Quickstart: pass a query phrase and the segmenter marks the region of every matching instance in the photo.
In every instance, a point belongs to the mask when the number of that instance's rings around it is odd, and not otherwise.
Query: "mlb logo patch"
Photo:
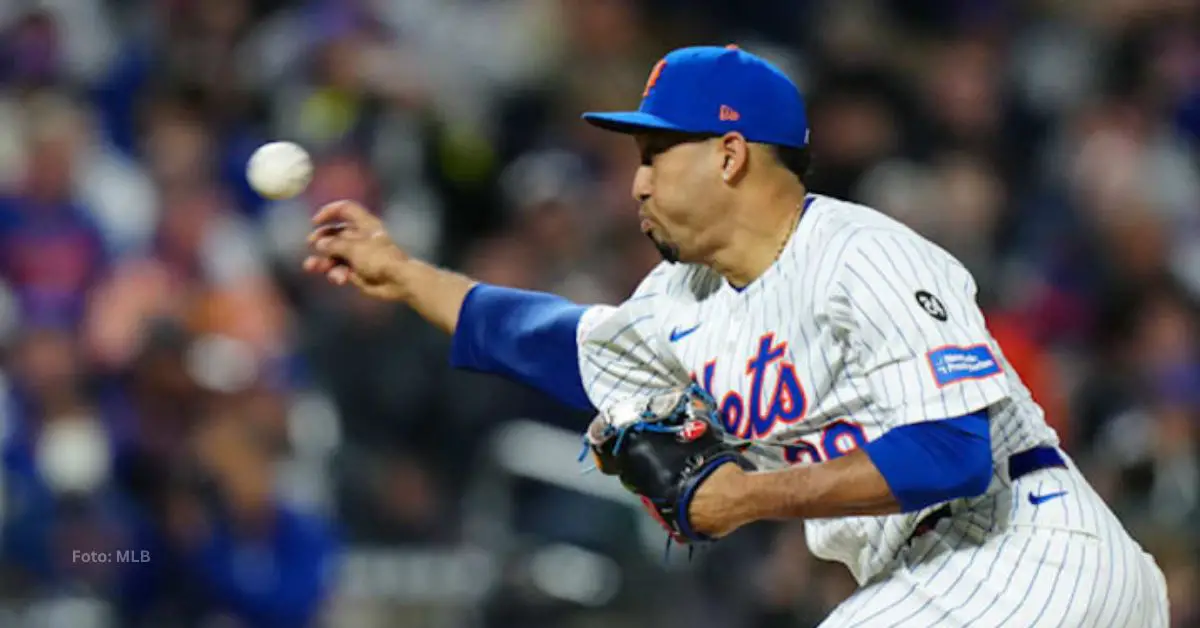
[[[939,387],[962,381],[983,379],[1002,373],[1002,368],[987,344],[981,344],[966,347],[956,346],[947,346],[930,351],[927,355],[933,376]]]

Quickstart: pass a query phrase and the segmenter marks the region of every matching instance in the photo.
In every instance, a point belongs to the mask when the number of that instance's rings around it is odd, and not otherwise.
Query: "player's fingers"
[[[341,200],[327,204],[319,209],[312,219],[314,224],[323,225],[330,223],[343,223],[366,230],[373,226],[377,223],[377,219],[372,215],[360,204],[349,200]]]
[[[319,208],[312,218],[313,223],[318,225],[345,220],[348,209],[349,201],[340,200],[329,203]]]
[[[333,259],[314,255],[306,258],[303,263],[303,269],[307,272],[315,274],[326,274],[336,266],[337,262]]]
[[[313,251],[326,258],[340,258],[347,259],[353,254],[355,247],[359,242],[350,238],[339,236],[324,236],[313,241],[312,246]]]
[[[348,282],[365,291],[367,291],[370,287],[357,273],[351,272],[347,272],[347,279]]]
[[[351,232],[348,223],[332,223],[322,225],[317,227],[311,231],[307,239],[309,244],[313,244],[317,240],[323,237],[329,237],[343,235],[347,235]]]
[[[336,265],[326,273],[326,275],[329,281],[336,285],[344,285],[349,282],[352,275],[351,269],[343,265]]]

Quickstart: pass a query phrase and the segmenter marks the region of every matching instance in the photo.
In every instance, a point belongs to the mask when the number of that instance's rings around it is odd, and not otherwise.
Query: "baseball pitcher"
[[[829,626],[1063,626],[1166,627],[1169,607],[1162,573],[1081,475],[986,328],[971,274],[953,256],[905,226],[870,208],[806,191],[809,131],[802,97],[795,84],[769,62],[734,47],[694,47],[673,51],[654,66],[637,112],[584,114],[591,125],[633,136],[642,159],[631,186],[642,228],[665,258],[624,304],[583,306],[549,295],[485,285],[409,258],[392,243],[378,220],[353,202],[332,203],[317,214],[306,269],[339,284],[352,283],[368,295],[405,302],[453,337],[452,364],[528,382],[571,405],[599,411],[586,437],[600,470],[620,477],[679,543],[709,542],[757,520],[804,519],[812,553],[845,564],[861,586],[823,624]],[[757,454],[763,446],[781,452],[777,457]]]

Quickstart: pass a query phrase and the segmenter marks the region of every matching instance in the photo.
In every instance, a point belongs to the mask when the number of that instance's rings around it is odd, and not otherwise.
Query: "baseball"
[[[313,166],[310,156],[304,148],[293,142],[280,141],[265,144],[254,152],[247,165],[247,178],[253,188],[263,197],[274,200],[282,200],[294,197],[301,193],[309,183],[313,174]]]

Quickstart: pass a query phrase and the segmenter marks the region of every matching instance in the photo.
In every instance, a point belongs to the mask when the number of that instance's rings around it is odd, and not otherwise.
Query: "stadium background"
[[[851,590],[843,569],[808,557],[800,525],[757,525],[691,561],[661,559],[661,541],[612,486],[577,474],[574,437],[587,419],[515,384],[447,369],[447,340],[402,308],[366,301],[298,273],[312,208],[334,199],[355,198],[380,211],[407,250],[495,283],[555,291],[583,302],[619,302],[657,258],[639,232],[627,188],[637,159],[629,141],[594,131],[577,120],[581,110],[634,106],[651,63],[675,45],[733,42],[779,62],[809,94],[816,190],[868,203],[893,213],[959,255],[977,275],[994,333],[1093,482],[1163,565],[1171,585],[1175,626],[1199,626],[1200,374],[1197,346],[1200,273],[1200,3],[1184,0],[745,0],[311,0],[5,0],[0,5],[0,339],[3,441],[0,624],[7,626],[443,626],[466,627],[674,626],[759,628],[812,625]],[[269,138],[300,141],[320,158],[315,180],[303,199],[264,204],[245,185],[242,169],[251,150]]]

